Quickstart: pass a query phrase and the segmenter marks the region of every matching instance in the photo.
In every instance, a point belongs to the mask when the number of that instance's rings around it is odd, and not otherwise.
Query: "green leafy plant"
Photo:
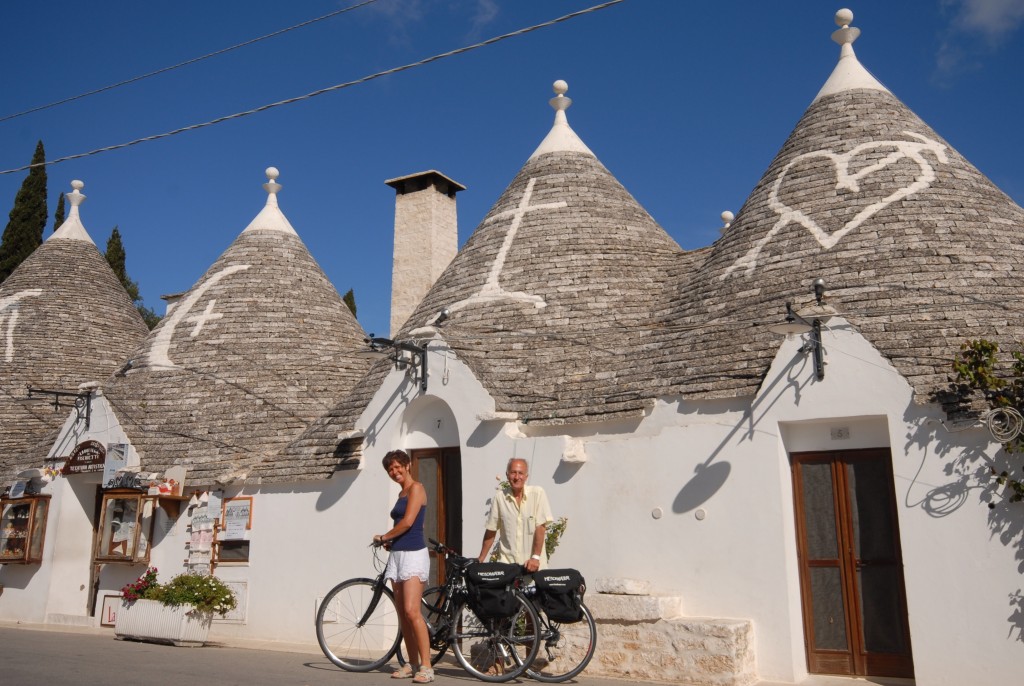
[[[957,394],[963,399],[979,392],[992,410],[1012,409],[1024,415],[1024,352],[1016,351],[1011,353],[1013,363],[1008,368],[1004,365],[1001,369],[998,355],[1000,351],[997,343],[983,339],[964,342],[953,364]],[[1024,502],[1024,479],[1018,478],[1006,470],[999,472],[990,467],[990,473],[999,485],[1009,488],[1009,501],[1014,502]],[[1024,434],[1018,433],[1002,444],[1007,453],[1024,453]]]
[[[196,612],[207,614],[215,613],[222,616],[237,606],[237,600],[232,590],[220,579],[214,576],[194,573],[181,573],[165,584],[157,584],[157,568],[151,567],[135,582],[127,585],[121,589],[122,596],[129,602],[140,599],[154,600],[168,606],[176,606],[189,605],[194,606]]]
[[[561,537],[564,533],[566,529],[568,521],[566,517],[562,517],[547,526],[545,541],[545,548],[549,561],[559,543]]]

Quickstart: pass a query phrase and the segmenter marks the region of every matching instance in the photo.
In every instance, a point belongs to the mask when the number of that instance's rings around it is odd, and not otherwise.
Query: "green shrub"
[[[237,601],[233,591],[221,580],[215,576],[192,573],[181,573],[166,584],[156,584],[156,568],[150,568],[133,584],[129,584],[122,589],[122,594],[127,601],[142,599],[154,600],[170,606],[192,605],[199,613],[215,613],[222,616],[237,606]]]

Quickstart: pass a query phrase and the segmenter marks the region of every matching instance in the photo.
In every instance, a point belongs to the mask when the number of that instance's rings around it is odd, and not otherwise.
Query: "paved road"
[[[112,629],[62,629],[53,626],[0,623],[0,686],[111,686],[196,686],[260,686],[264,684],[279,686],[412,686],[409,681],[393,681],[383,671],[362,674],[343,671],[328,661],[315,645],[284,644],[237,640],[230,645],[214,644],[201,648],[183,648],[114,639]],[[913,686],[914,680],[870,677],[865,679],[821,676],[812,676],[801,682],[799,686]],[[467,686],[484,683],[469,676],[453,661],[445,660],[436,669],[438,686]],[[589,676],[585,674],[571,683],[580,686],[637,686],[638,682]],[[750,686],[792,686],[779,682],[759,681]],[[532,685],[538,682],[527,680],[512,683]],[[665,686],[648,682],[646,686]]]
[[[108,632],[68,632],[7,626],[0,626],[0,684],[7,686],[47,685],[108,686],[112,684],[158,686],[183,686],[201,684],[252,686],[263,684],[312,686],[395,686],[409,682],[392,680],[383,672],[360,674],[346,672],[336,667],[319,653],[220,646],[186,648],[117,640]],[[442,664],[437,670],[437,685],[442,686],[457,684],[482,684],[453,664]],[[574,683],[584,686],[634,686],[633,682],[584,677]]]

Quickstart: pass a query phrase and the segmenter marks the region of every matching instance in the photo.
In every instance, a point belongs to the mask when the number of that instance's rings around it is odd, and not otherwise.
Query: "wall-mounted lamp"
[[[427,353],[426,344],[420,345],[412,341],[402,340],[395,340],[379,337],[374,337],[372,333],[370,338],[363,339],[369,346],[369,352],[384,353],[394,362],[396,369],[403,369],[410,364],[418,368],[421,389],[425,392],[427,388]],[[411,360],[405,357],[402,352],[407,352],[411,354]]]
[[[832,316],[833,310],[823,300],[825,289],[825,282],[821,277],[813,281],[813,290],[816,300],[816,304],[799,312],[793,311],[791,302],[786,302],[786,316],[783,322],[769,327],[770,331],[777,334],[784,335],[811,333],[811,339],[800,348],[799,352],[805,354],[809,352],[813,354],[816,377],[819,381],[824,379],[825,375],[824,364],[824,354],[821,336],[821,325]]]

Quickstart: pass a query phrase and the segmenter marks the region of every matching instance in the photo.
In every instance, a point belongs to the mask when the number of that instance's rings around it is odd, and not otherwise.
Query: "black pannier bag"
[[[471,608],[481,619],[510,617],[516,613],[518,605],[514,592],[514,583],[522,571],[521,565],[495,562],[485,562],[471,565],[466,569],[466,578]]]
[[[583,617],[582,604],[585,591],[585,579],[576,569],[550,569],[536,572],[533,576],[537,588],[538,604],[552,622],[563,623],[572,623],[580,621]]]

